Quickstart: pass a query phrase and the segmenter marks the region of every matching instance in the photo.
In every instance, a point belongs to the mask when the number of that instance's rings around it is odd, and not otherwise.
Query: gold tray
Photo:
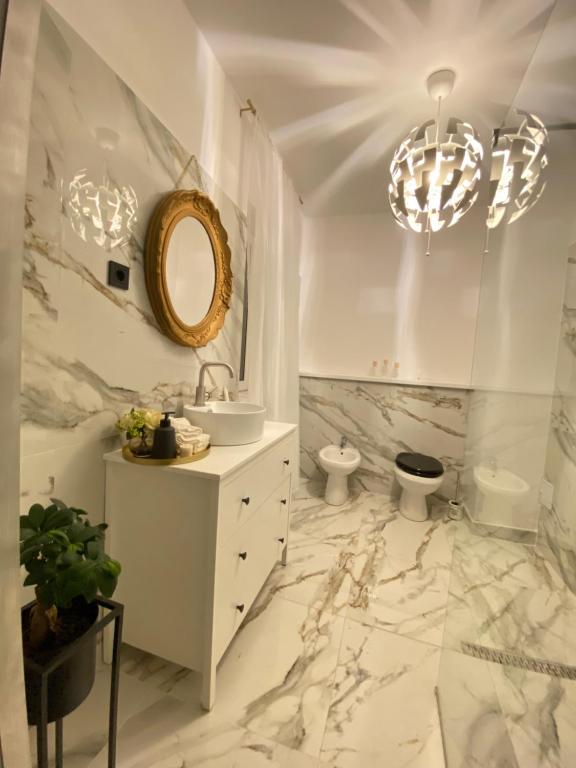
[[[185,464],[201,460],[207,456],[210,452],[210,445],[202,451],[191,456],[181,457],[177,457],[173,459],[156,459],[152,458],[135,456],[128,445],[124,445],[122,449],[123,458],[127,461],[137,464],[151,466],[164,466]]]

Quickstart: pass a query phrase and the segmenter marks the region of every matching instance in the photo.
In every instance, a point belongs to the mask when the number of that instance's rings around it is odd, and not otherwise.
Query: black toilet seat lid
[[[400,469],[410,474],[422,477],[434,478],[439,477],[445,472],[442,463],[433,457],[418,453],[402,452],[396,456],[396,466]]]

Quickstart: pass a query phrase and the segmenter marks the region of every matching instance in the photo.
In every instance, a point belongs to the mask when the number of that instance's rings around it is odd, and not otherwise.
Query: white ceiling
[[[472,122],[485,141],[504,118],[515,97],[554,6],[554,0],[208,0],[184,0],[241,98],[251,98],[284,158],[287,169],[310,215],[371,213],[388,209],[386,192],[389,164],[394,148],[413,126],[434,115],[435,106],[426,93],[425,80],[434,69],[449,67],[457,70],[456,88],[444,107],[447,112]],[[562,6],[563,50],[548,44],[547,68],[563,57],[571,62],[570,81],[573,92],[576,0],[557,0]],[[543,79],[542,88],[550,93],[550,77]]]

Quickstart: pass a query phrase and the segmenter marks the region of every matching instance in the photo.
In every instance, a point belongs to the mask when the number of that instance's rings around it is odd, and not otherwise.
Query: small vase
[[[150,456],[151,450],[147,442],[145,434],[129,439],[128,444],[134,456],[145,457]]]

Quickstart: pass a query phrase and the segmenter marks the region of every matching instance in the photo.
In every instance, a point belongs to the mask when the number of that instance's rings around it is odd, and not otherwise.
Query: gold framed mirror
[[[145,272],[147,289],[154,314],[162,330],[170,339],[183,346],[201,347],[217,336],[224,323],[225,315],[229,308],[232,291],[231,255],[226,231],[221,222],[218,210],[207,196],[197,190],[179,190],[170,193],[161,200],[155,209],[148,226],[145,250]]]

